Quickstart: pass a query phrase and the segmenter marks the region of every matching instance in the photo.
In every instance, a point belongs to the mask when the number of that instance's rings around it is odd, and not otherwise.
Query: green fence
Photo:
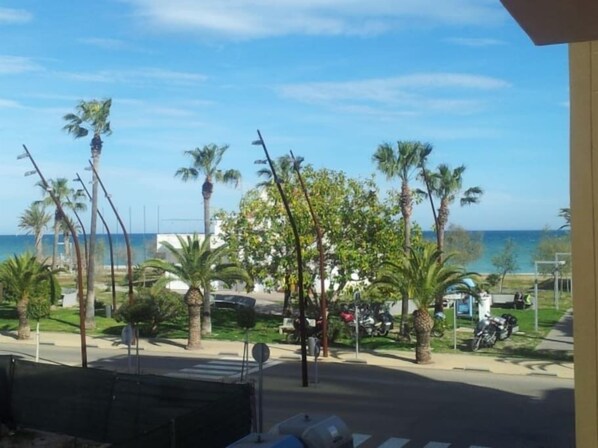
[[[159,447],[225,446],[251,432],[253,387],[248,384],[232,384],[190,380],[160,376],[124,374],[95,369],[42,364],[19,360],[9,356],[0,356],[0,419],[5,422],[13,422],[22,427],[66,434],[120,446]]]

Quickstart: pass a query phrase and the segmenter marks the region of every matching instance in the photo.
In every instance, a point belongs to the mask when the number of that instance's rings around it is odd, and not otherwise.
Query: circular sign
[[[264,343],[258,343],[253,346],[252,351],[252,355],[255,361],[259,362],[257,363],[262,363],[268,360],[270,355],[270,351],[268,346]]]
[[[121,340],[123,344],[127,345],[131,345],[133,341],[133,329],[130,323],[128,325],[124,327],[121,333]]]

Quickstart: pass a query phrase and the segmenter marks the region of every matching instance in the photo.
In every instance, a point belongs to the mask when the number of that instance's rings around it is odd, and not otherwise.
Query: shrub
[[[133,303],[125,303],[117,310],[114,317],[117,321],[129,323],[140,326],[140,332],[152,336],[156,336],[162,324],[173,321],[186,313],[186,309],[183,302],[182,297],[178,294],[163,288],[158,290],[150,289],[141,289]]]

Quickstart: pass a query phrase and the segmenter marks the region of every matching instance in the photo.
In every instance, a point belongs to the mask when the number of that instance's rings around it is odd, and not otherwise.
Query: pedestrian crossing
[[[252,360],[246,361],[243,368],[243,360],[238,357],[224,357],[200,363],[190,367],[181,369],[175,372],[171,372],[166,376],[189,378],[193,378],[205,380],[230,380],[240,378],[243,369],[243,376],[245,377],[259,371],[259,364]],[[270,360],[262,364],[262,369],[269,368],[281,363],[280,361]]]
[[[417,446],[417,448],[451,448],[451,443],[435,441],[428,441],[423,445],[414,445],[411,440],[412,439],[391,437],[382,443],[374,448],[414,448]],[[365,434],[353,433],[353,447],[355,448],[368,446],[373,448],[372,445],[367,443],[372,437],[372,435]],[[489,448],[491,447],[476,445],[469,445],[469,448]]]

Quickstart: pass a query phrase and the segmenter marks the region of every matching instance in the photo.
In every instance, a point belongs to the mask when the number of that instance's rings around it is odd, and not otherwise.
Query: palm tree
[[[52,195],[62,204],[66,202],[68,198],[72,196],[74,191],[68,184],[68,180],[65,178],[58,178],[56,179],[49,179],[48,184],[49,190],[47,190],[42,182],[38,182],[38,186],[42,189],[43,199],[40,201],[36,201],[34,204],[42,206],[55,206],[53,227],[54,231],[53,252],[51,265],[51,269],[54,270],[56,266],[58,254],[58,245],[59,235],[63,218],[59,208],[55,205]]]
[[[236,281],[243,281],[250,284],[250,279],[248,273],[236,264],[224,261],[230,254],[228,247],[224,245],[212,249],[207,238],[200,242],[199,237],[195,234],[186,238],[176,235],[181,248],[177,248],[167,242],[161,242],[163,246],[173,258],[174,262],[158,259],[150,259],[143,263],[142,268],[156,268],[172,275],[187,285],[188,289],[183,297],[188,309],[188,319],[189,335],[186,349],[193,350],[201,348],[201,305],[205,309],[211,307],[207,299],[211,281],[221,281],[229,286]],[[162,282],[169,282],[173,277],[163,277]]]
[[[422,247],[411,248],[408,255],[401,257],[397,262],[387,261],[382,264],[379,274],[373,285],[378,288],[383,288],[390,292],[396,292],[408,295],[414,302],[417,308],[413,313],[414,327],[416,334],[416,362],[422,364],[431,363],[430,337],[434,322],[429,310],[437,298],[445,295],[449,289],[471,293],[465,279],[479,274],[471,272],[466,272],[461,268],[448,263],[450,256],[442,260],[442,253],[433,244],[428,244]]]
[[[35,294],[41,282],[46,281],[53,281],[52,270],[37,260],[35,256],[26,253],[21,255],[16,255],[0,264],[0,280],[3,284],[6,292],[10,295],[17,301],[18,329],[18,333],[17,337],[19,340],[28,339],[30,336],[30,327],[27,315],[29,301]]]
[[[192,158],[192,166],[180,168],[176,171],[175,176],[179,176],[183,181],[194,180],[198,180],[200,176],[203,176],[202,192],[204,211],[204,237],[208,242],[208,248],[210,243],[210,202],[212,195],[214,182],[238,185],[241,179],[241,173],[237,170],[231,169],[224,171],[218,168],[224,154],[228,148],[228,144],[220,147],[214,144],[209,144],[200,149],[197,147],[192,150],[185,151],[184,154]],[[205,310],[203,322],[203,334],[211,334],[211,318],[209,308]],[[209,304],[210,298],[209,289],[206,293],[206,299]]]
[[[379,145],[372,158],[378,170],[384,174],[388,180],[399,179],[401,183],[400,204],[400,208],[403,219],[404,231],[403,250],[405,254],[408,254],[411,247],[411,219],[414,201],[413,194],[409,184],[410,180],[417,174],[417,171],[421,165],[423,152],[427,145],[417,141],[398,141],[396,152],[390,144],[386,143]],[[401,329],[404,336],[408,336],[408,303],[409,297],[403,294],[402,300],[401,323]]]
[[[27,210],[26,209],[19,218],[18,227],[25,230],[27,234],[33,234],[35,239],[35,246],[36,256],[39,262],[43,260],[43,247],[42,240],[44,231],[52,217],[51,215],[46,212],[44,206],[39,203],[32,203]]]
[[[99,173],[99,165],[103,142],[100,135],[108,135],[112,133],[109,120],[112,99],[101,100],[81,101],[76,107],[76,113],[69,113],[63,117],[68,123],[62,128],[76,139],[87,136],[91,132],[93,136],[91,143],[91,155],[94,171],[92,183],[91,219],[89,237],[89,249],[87,259],[88,266],[87,277],[86,320],[86,326],[95,327],[94,312],[95,293],[94,289],[95,275],[95,253],[98,203],[98,180],[95,173]]]
[[[571,212],[569,207],[565,208],[561,208],[558,216],[564,219],[565,220],[565,224],[558,228],[561,229],[570,228],[571,226]]]
[[[438,237],[438,250],[442,253],[444,245],[444,235],[449,215],[449,207],[455,200],[462,191],[462,177],[466,167],[462,165],[452,170],[445,164],[438,165],[437,172],[428,173],[431,193],[441,201],[438,210],[436,233]],[[461,206],[479,203],[480,198],[483,193],[482,189],[476,186],[466,189],[460,199]]]

